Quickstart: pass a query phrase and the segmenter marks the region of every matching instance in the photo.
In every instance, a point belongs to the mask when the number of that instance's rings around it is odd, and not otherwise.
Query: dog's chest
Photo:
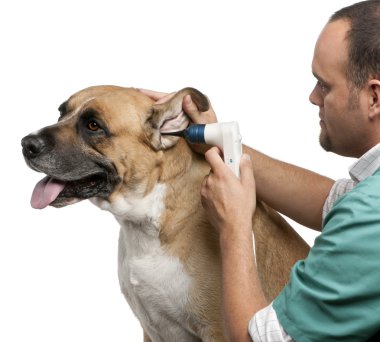
[[[188,340],[186,330],[188,315],[186,306],[189,295],[189,289],[191,285],[191,280],[184,270],[183,266],[179,260],[169,255],[154,241],[148,241],[140,236],[131,238],[130,232],[126,233],[123,227],[120,233],[119,246],[119,278],[121,289],[132,309],[145,329],[154,341],[170,341],[169,337],[163,339],[164,335],[179,337],[183,334],[184,340]],[[132,245],[136,242],[144,244],[141,250]]]
[[[124,221],[121,228],[119,240],[119,280],[122,291],[135,314],[139,319],[144,329],[154,341],[170,341],[174,338],[176,340],[197,341],[198,339],[190,333],[190,327],[191,321],[186,307],[189,296],[190,287],[192,282],[179,258],[172,256],[162,248],[159,238],[159,229],[158,224],[160,215],[164,209],[162,199],[157,202],[159,196],[155,193],[155,201],[151,201],[154,208],[146,208],[156,215],[139,222]]]

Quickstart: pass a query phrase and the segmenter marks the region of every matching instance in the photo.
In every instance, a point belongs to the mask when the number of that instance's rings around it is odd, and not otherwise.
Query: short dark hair
[[[356,88],[361,89],[370,78],[380,78],[380,0],[368,0],[359,2],[347,7],[343,8],[332,15],[329,22],[340,20],[348,20],[350,24],[350,28],[347,33],[348,47],[348,59],[346,67],[346,75],[348,80]]]

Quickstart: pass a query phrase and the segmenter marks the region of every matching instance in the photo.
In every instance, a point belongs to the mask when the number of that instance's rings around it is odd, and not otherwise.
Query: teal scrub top
[[[377,333],[380,329],[380,168],[374,174],[358,184],[355,188],[338,199],[324,221],[322,233],[317,238],[314,245],[306,259],[296,263],[292,270],[289,282],[273,303],[273,307],[281,324],[288,334],[296,341],[306,342],[311,341],[340,341],[351,342],[366,341]]]

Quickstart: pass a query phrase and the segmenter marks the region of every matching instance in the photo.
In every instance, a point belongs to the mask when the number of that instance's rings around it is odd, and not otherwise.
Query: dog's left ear
[[[151,145],[157,150],[161,150],[169,148],[176,144],[180,138],[173,136],[161,135],[161,132],[173,132],[180,131],[186,128],[190,121],[189,117],[184,112],[182,106],[183,99],[186,95],[190,95],[192,100],[201,112],[207,111],[209,108],[209,103],[207,97],[197,90],[193,88],[184,88],[178,92],[167,102],[160,104],[156,104],[152,106],[150,115],[145,124],[146,133]]]

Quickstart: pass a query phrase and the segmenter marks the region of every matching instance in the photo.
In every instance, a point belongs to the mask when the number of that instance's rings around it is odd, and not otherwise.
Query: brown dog
[[[121,289],[143,328],[145,341],[226,341],[222,313],[221,266],[218,238],[208,222],[200,201],[200,185],[209,168],[203,157],[194,153],[183,139],[174,137],[161,136],[160,130],[168,126],[176,130],[184,129],[190,122],[182,110],[182,98],[189,93],[202,112],[208,109],[208,101],[200,92],[190,88],[179,91],[169,103],[158,105],[137,90],[111,86],[101,86],[85,89],[75,94],[59,108],[61,114],[58,122],[24,138],[22,142],[25,159],[31,169],[48,174],[35,188],[32,198],[32,207],[43,208],[49,205],[60,207],[85,199],[90,199],[95,205],[112,213],[121,225],[119,244],[119,277]],[[260,279],[267,299],[271,301],[287,281],[290,269],[295,261],[305,257],[309,249],[307,245],[291,227],[276,212],[259,202],[253,221],[253,232],[255,236],[257,265]]]

